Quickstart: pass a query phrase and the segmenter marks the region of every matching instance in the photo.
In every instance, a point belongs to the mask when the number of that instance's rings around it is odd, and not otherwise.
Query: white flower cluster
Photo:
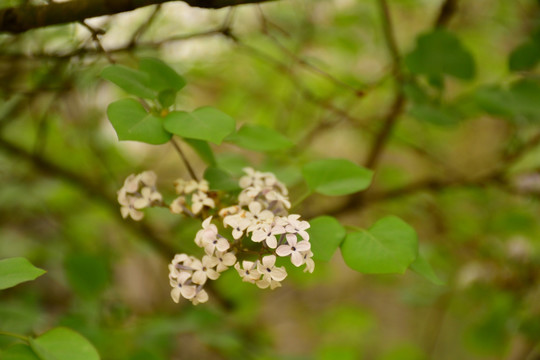
[[[182,297],[196,304],[208,301],[208,294],[203,288],[208,280],[216,280],[222,272],[233,266],[244,281],[252,283],[261,288],[276,289],[287,276],[286,268],[276,266],[277,257],[289,257],[292,264],[297,267],[305,264],[305,272],[314,272],[314,264],[307,230],[310,226],[307,221],[300,220],[300,215],[287,213],[290,206],[287,188],[271,173],[264,173],[248,168],[243,170],[247,175],[240,178],[239,184],[242,189],[239,195],[237,204],[218,210],[213,210],[216,206],[214,199],[217,193],[209,191],[209,185],[205,180],[195,181],[176,180],[174,184],[176,192],[179,196],[168,206],[171,212],[196,217],[206,217],[194,240],[197,246],[204,250],[205,255],[201,259],[185,254],[177,254],[169,265],[169,275],[172,299],[177,303]],[[121,211],[124,218],[130,216],[135,220],[142,220],[143,214],[140,209],[153,205],[164,206],[161,194],[155,189],[156,175],[152,172],[145,172],[138,175],[130,175],[118,193],[118,200],[122,206]],[[230,228],[231,232],[228,238],[222,235],[225,230]],[[217,225],[211,222],[218,219],[222,221]],[[215,217],[216,211],[219,217]]]
[[[205,219],[202,229],[196,234],[195,243],[205,251],[206,255],[200,260],[183,254],[177,255],[169,267],[172,290],[171,295],[174,301],[178,302],[180,296],[190,300],[195,304],[206,301],[208,297],[202,286],[209,279],[216,280],[222,271],[233,265],[243,280],[254,284],[263,289],[279,287],[287,275],[285,268],[276,266],[277,256],[290,258],[293,265],[297,266],[306,265],[304,271],[313,272],[314,268],[313,254],[310,250],[309,235],[306,231],[310,223],[300,220],[300,215],[292,214],[288,216],[287,211],[290,206],[287,189],[273,174],[258,172],[250,168],[245,168],[247,175],[241,178],[239,184],[243,188],[238,197],[238,204],[220,210],[219,215],[223,220],[223,226],[232,230],[232,241],[219,234],[217,225],[211,223],[212,217]],[[255,254],[258,258],[253,261],[247,260],[237,261],[236,254]],[[250,243],[257,249],[253,251]]]
[[[210,224],[211,216],[203,224],[203,229],[197,233],[196,241],[197,245],[203,247],[206,253],[201,260],[195,257],[184,254],[177,254],[169,266],[169,276],[170,284],[172,288],[171,295],[174,301],[178,303],[181,296],[189,300],[195,305],[208,301],[208,293],[202,288],[208,279],[215,280],[220,277],[220,273],[226,270],[231,266],[236,263],[236,256],[231,252],[225,251],[229,248],[229,244],[226,240],[217,238],[217,230],[216,225]]]
[[[137,221],[142,219],[144,215],[140,210],[144,208],[158,204],[162,202],[162,196],[156,189],[156,185],[157,175],[152,171],[146,171],[138,175],[133,174],[127,177],[122,188],[118,192],[118,201],[121,206],[121,213],[124,218],[131,217],[132,219]]]
[[[194,180],[187,181],[182,179],[179,179],[174,182],[176,192],[179,196],[171,203],[170,208],[171,212],[178,214],[189,211],[186,206],[186,195],[190,195],[191,203],[191,212],[194,214],[199,214],[204,207],[213,208],[215,207],[215,203],[212,198],[208,197],[209,185],[205,179],[198,182]]]

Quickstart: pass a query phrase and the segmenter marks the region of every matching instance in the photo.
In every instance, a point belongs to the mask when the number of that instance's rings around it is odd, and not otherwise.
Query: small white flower
[[[120,207],[121,214],[124,219],[130,216],[133,220],[137,221],[141,220],[144,216],[144,213],[136,209],[133,204],[134,200],[133,198],[129,198],[128,205]]]
[[[306,221],[302,221],[298,220],[301,216],[297,214],[291,214],[286,218],[282,218],[278,221],[285,227],[287,233],[299,234],[304,240],[309,240],[309,234],[305,230],[309,228],[310,224]]]
[[[141,190],[141,197],[136,199],[133,204],[136,209],[140,209],[145,208],[154,204],[162,201],[162,196],[158,191],[153,188],[147,187],[143,187]]]
[[[271,290],[272,290],[278,287],[280,287],[282,286],[280,282],[278,281],[272,280],[272,279],[268,277],[264,277],[260,280],[256,281],[256,284],[259,288],[264,289],[268,288],[269,286]]]
[[[285,233],[285,229],[280,225],[276,225],[272,226],[271,224],[261,224],[258,228],[254,229],[251,237],[252,241],[256,242],[260,242],[265,241],[268,247],[272,248],[272,249],[276,248],[277,244],[277,240],[275,235],[281,234]]]
[[[184,197],[182,195],[174,200],[173,201],[170,205],[169,207],[171,212],[175,214],[179,214],[183,213],[186,209],[185,204],[186,202]]]
[[[192,210],[194,214],[198,214],[203,208],[205,206],[209,207],[210,208],[214,208],[215,204],[214,200],[208,197],[207,194],[201,191],[196,192],[198,193],[193,194],[192,199]]]
[[[224,218],[224,225],[229,226],[233,229],[232,234],[234,239],[238,239],[243,236],[243,234],[246,229],[252,222],[246,217],[245,212],[243,213],[234,215],[230,215]]]
[[[194,180],[184,181],[186,180],[178,179],[175,183],[175,187],[177,191],[179,194],[183,193],[187,194],[196,191],[207,193],[209,190],[209,186],[208,182],[204,179],[198,182]]]
[[[262,275],[276,281],[282,281],[287,275],[286,271],[284,267],[276,267],[275,265],[276,259],[276,255],[267,255],[262,258],[262,261],[257,261],[257,269]]]
[[[261,277],[261,273],[258,270],[255,262],[249,261],[243,261],[242,264],[242,268],[241,268],[239,263],[235,263],[234,267],[244,282],[248,282],[253,283]]]
[[[231,215],[237,214],[241,210],[240,206],[236,205],[235,206],[231,206],[226,208],[221,209],[218,214],[219,214],[219,216],[224,218],[225,217]]]
[[[212,280],[216,280],[221,275],[213,269],[218,263],[217,258],[205,255],[202,259],[202,261],[197,261],[192,263],[191,267],[195,270],[192,275],[192,281],[196,284],[202,285],[206,282],[207,278]]]
[[[291,262],[297,267],[303,264],[304,257],[301,252],[309,250],[311,246],[309,242],[305,240],[298,242],[296,235],[292,234],[287,234],[286,237],[288,244],[280,245],[276,250],[276,254],[283,257],[286,256],[291,255]]]
[[[222,272],[228,269],[228,268],[236,263],[236,257],[233,253],[229,252],[224,252],[216,251],[214,256],[217,260],[217,265],[216,269],[218,272]]]
[[[272,190],[273,191],[268,191],[265,195],[266,199],[270,202],[277,201],[275,202],[280,202],[285,208],[289,209],[291,206],[291,204],[287,197],[281,194],[276,191]]]
[[[156,186],[157,176],[154,171],[144,171],[144,172],[140,174],[140,181],[147,187],[154,187]]]
[[[228,241],[224,238],[219,235],[214,239],[212,240],[207,242],[204,246],[205,252],[209,255],[213,255],[215,250],[223,252],[230,248],[230,245]]]
[[[211,223],[212,215],[203,221],[202,225],[202,229],[197,232],[195,240],[196,245],[200,247],[205,247],[209,243],[213,241],[218,238],[218,231],[217,226]]]
[[[187,283],[191,276],[191,274],[187,272],[181,272],[178,277],[178,281],[176,286],[171,290],[171,296],[174,302],[179,303],[180,294],[183,298],[189,299],[193,298],[196,294],[196,286]]]
[[[304,270],[304,272],[314,273],[313,272],[315,267],[315,263],[313,259],[312,260],[313,255],[312,251],[311,251],[300,252],[303,256],[303,262],[304,262],[306,266]]]
[[[248,205],[249,211],[249,215],[253,220],[254,222],[265,223],[270,223],[273,221],[274,215],[271,211],[267,210],[263,210],[263,209],[262,205],[258,202],[254,201]]]
[[[125,179],[124,184],[122,189],[129,193],[136,193],[139,187],[140,175],[132,174]]]
[[[264,185],[262,173],[259,172],[249,167],[247,167],[242,170],[247,174],[247,175],[240,178],[239,183],[240,187],[242,188],[246,188],[254,186],[262,186]]]
[[[200,289],[197,293],[195,297],[191,299],[193,305],[197,305],[200,303],[204,303],[208,301],[209,297],[207,293],[204,289]]]

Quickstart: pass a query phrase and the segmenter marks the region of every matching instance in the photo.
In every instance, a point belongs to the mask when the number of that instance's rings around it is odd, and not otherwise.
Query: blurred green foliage
[[[394,64],[383,29],[386,21],[378,6],[382,1],[292,0],[238,7],[232,17],[227,10],[192,9],[180,2],[164,4],[154,17],[152,8],[88,22],[105,32],[99,35],[102,45],[124,69],[137,69],[141,59],[160,58],[181,74],[185,82],[170,74],[162,76],[167,86],[141,92],[166,109],[176,100],[176,109],[188,112],[209,105],[234,118],[239,129],[219,147],[191,140],[182,145],[197,173],[204,176],[218,189],[230,189],[246,165],[273,172],[290,188],[292,201],[299,200],[314,187],[302,180],[302,166],[320,158],[344,158],[363,165],[393,108],[396,91],[403,91],[403,103],[375,168],[372,186],[360,196],[329,197],[313,193],[296,208],[305,218],[334,215],[354,234],[356,227],[367,228],[392,213],[416,229],[422,256],[434,269],[417,271],[445,283],[438,286],[408,271],[403,275],[363,275],[349,269],[339,255],[331,255],[342,240],[338,233],[317,260],[315,274],[307,275],[290,266],[288,279],[282,288],[266,292],[240,280],[231,269],[212,286],[214,300],[205,305],[175,304],[170,299],[166,265],[177,251],[197,252],[193,240],[201,221],[173,216],[165,209],[154,209],[141,224],[121,220],[115,195],[127,175],[151,168],[158,173],[164,190],[187,173],[171,146],[119,142],[105,114],[109,103],[129,101],[127,93],[99,78],[109,62],[82,24],[69,24],[0,37],[0,258],[25,257],[47,274],[0,292],[0,330],[38,338],[54,328],[71,328],[92,343],[103,359],[381,359],[385,360],[434,359],[534,359],[539,356],[540,324],[539,130],[540,108],[538,2],[533,0],[456,1],[457,8],[442,17],[443,1],[387,0],[400,63]],[[0,335],[1,359],[29,358],[27,346],[12,338]],[[19,6],[21,1],[0,1],[0,7]],[[163,93],[171,82],[179,94]]]

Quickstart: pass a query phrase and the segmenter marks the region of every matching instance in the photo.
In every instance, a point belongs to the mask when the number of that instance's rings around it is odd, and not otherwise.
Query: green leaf
[[[410,264],[416,259],[418,252],[418,241],[416,233],[414,229],[402,220],[394,216],[391,216],[378,220],[369,230],[365,230],[348,234],[341,246],[342,255],[347,265],[353,269],[363,273],[404,273]]]
[[[114,102],[110,104],[107,110],[107,114],[117,134],[119,140],[130,140],[143,142],[151,144],[162,144],[168,142],[172,135],[163,129],[162,119],[146,112],[142,105],[134,99],[122,99]]]
[[[158,100],[160,104],[163,108],[167,108],[171,106],[175,103],[176,99],[176,92],[173,90],[168,89],[161,91],[158,95]]]
[[[334,217],[328,216],[321,216],[309,221],[311,227],[307,230],[310,236],[311,250],[313,253],[313,259],[318,260],[329,261],[332,257],[337,248],[341,245],[346,235],[346,230]]]
[[[233,178],[230,174],[223,170],[215,167],[208,167],[205,172],[203,177],[209,182],[209,186],[211,190],[233,191],[240,190],[240,187],[237,180]]]
[[[490,114],[497,116],[510,117],[514,116],[514,112],[511,106],[512,99],[510,93],[504,89],[502,89],[497,86],[485,86],[477,89],[474,94],[473,97],[480,108]]]
[[[0,358],[3,360],[40,360],[28,345],[22,344],[16,344],[9,347],[0,353]]]
[[[45,273],[46,271],[33,266],[27,259],[20,257],[11,258],[0,260],[0,290],[12,287],[20,283],[33,280]]]
[[[266,152],[270,152],[288,149],[294,145],[292,141],[273,129],[256,125],[251,125],[245,124],[238,131],[227,138],[226,141],[230,142],[240,147],[255,151]]]
[[[524,71],[533,69],[537,65],[540,60],[540,44],[533,41],[529,41],[517,47],[510,55],[509,58],[509,69],[512,71]]]
[[[364,190],[369,187],[373,175],[372,171],[357,165],[350,161],[345,159],[324,159],[311,162],[303,166],[302,173],[307,183],[311,190],[325,195],[336,196],[349,194]]]
[[[31,345],[33,349],[39,356],[43,360],[99,360],[100,356],[94,346],[88,340],[78,333],[70,329],[62,327],[57,327],[32,340]]]
[[[142,58],[139,63],[139,70],[147,75],[150,80],[148,84],[151,88],[159,92],[170,89],[170,90],[179,91],[186,85],[185,79],[177,73],[177,72],[164,62],[155,58]]]
[[[165,119],[164,126],[168,131],[185,138],[198,139],[212,142],[219,145],[227,135],[231,134],[235,129],[235,120],[228,115],[212,107],[202,107],[190,113],[182,111],[175,111],[168,114]]]
[[[66,275],[72,289],[79,295],[86,298],[92,298],[100,296],[101,294],[106,288],[109,282],[110,275],[107,263],[103,256],[99,256],[81,253],[79,254],[71,254],[66,257],[64,264]]]
[[[211,148],[207,142],[202,140],[190,139],[184,138],[183,140],[197,152],[197,153],[206,164],[210,166],[216,166],[216,160],[213,152]]]
[[[453,34],[443,29],[437,29],[429,33],[418,36],[416,48],[405,58],[405,62],[408,67],[413,73],[435,77],[442,75],[450,75],[462,79],[472,79],[475,75],[475,66],[474,59],[469,51],[463,46],[458,38]]]
[[[424,277],[433,283],[437,285],[443,285],[444,283],[436,274],[430,264],[420,252],[419,254],[413,263],[411,263],[410,268],[411,270]]]
[[[531,79],[523,79],[512,84],[509,90],[512,97],[513,102],[512,104],[517,114],[529,120],[537,121],[540,120],[540,107],[538,106],[540,103],[540,84],[538,81]]]
[[[149,75],[145,73],[120,65],[110,65],[101,71],[101,77],[114,83],[128,93],[142,98],[155,99],[158,95],[157,91],[150,86],[151,79]]]

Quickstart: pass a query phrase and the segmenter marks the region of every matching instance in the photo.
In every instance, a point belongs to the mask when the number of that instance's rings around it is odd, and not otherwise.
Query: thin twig
[[[160,10],[161,10],[162,4],[157,4],[154,8],[152,13],[151,14],[136,30],[133,34],[128,44],[128,47],[135,47],[136,44],[140,37],[146,32],[157,16]]]
[[[198,181],[199,181],[197,176],[196,175],[187,158],[179,145],[174,138],[171,138],[171,143],[181,158],[189,173],[193,180]]]
[[[78,22],[82,25],[88,30],[90,31],[93,40],[100,52],[102,52],[110,63],[114,65],[115,61],[112,57],[110,53],[104,48],[99,37],[99,36],[104,34],[104,30],[94,28],[88,24],[83,20],[83,21]]]

